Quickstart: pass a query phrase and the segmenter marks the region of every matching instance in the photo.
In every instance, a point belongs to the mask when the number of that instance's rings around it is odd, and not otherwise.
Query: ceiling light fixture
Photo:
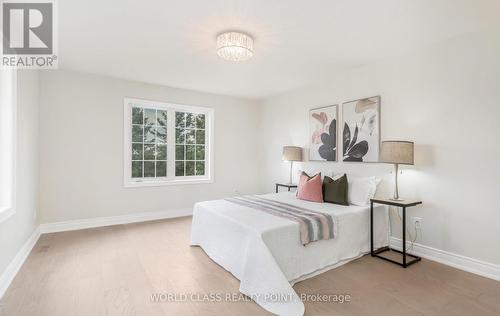
[[[231,61],[245,61],[249,59],[253,56],[253,38],[249,35],[240,32],[236,32],[228,32],[222,33],[217,36],[217,54],[222,58]]]

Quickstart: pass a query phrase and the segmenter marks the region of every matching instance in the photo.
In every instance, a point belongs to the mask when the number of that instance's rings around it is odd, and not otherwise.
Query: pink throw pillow
[[[322,203],[323,201],[322,183],[321,178],[321,172],[310,178],[306,173],[302,172],[298,185],[297,196],[298,199]]]

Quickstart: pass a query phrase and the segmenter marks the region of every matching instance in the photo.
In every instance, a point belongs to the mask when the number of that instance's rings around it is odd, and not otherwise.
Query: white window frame
[[[189,184],[213,183],[214,165],[214,109],[208,107],[185,105],[166,102],[124,97],[124,187],[129,188],[138,187],[159,186]],[[132,127],[132,108],[134,105],[168,111],[167,118],[167,177],[161,178],[139,179],[131,177],[132,157],[132,137],[131,133]],[[187,112],[191,112],[199,114],[205,114],[205,175],[201,176],[175,176],[175,132],[175,113],[176,111]]]
[[[5,221],[16,212],[16,157],[17,145],[16,147],[17,137],[16,133],[17,127],[17,75],[16,70],[2,69],[0,83],[0,140],[0,165],[0,222]]]

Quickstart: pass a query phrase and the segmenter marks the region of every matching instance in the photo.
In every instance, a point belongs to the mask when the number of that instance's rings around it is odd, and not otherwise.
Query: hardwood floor
[[[51,315],[240,315],[271,315],[253,302],[222,302],[218,303],[196,302],[152,302],[151,295],[155,293],[200,294],[231,293],[238,294],[239,281],[207,257],[201,248],[189,246],[191,217],[43,235],[40,239],[0,303],[0,315]],[[426,260],[404,269],[379,259],[366,256],[343,266],[297,284],[293,287],[299,293],[350,294],[352,298],[350,304],[306,302],[306,315],[500,315],[500,282],[481,277]]]

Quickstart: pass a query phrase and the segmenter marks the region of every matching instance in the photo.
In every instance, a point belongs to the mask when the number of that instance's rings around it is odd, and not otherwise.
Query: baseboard
[[[40,231],[42,234],[49,233],[67,231],[116,225],[157,220],[187,216],[192,215],[192,208],[187,209],[183,209],[166,211],[148,212],[115,216],[107,217],[101,217],[85,219],[40,224]]]
[[[416,255],[434,261],[459,269],[489,278],[500,281],[500,265],[497,265],[479,260],[456,254],[434,248],[416,243],[415,243],[411,252]],[[390,243],[391,247],[400,250],[402,249],[402,240],[391,236]],[[411,243],[407,241],[407,250]]]
[[[40,230],[38,226],[17,253],[13,259],[1,275],[0,278],[0,299],[2,298],[11,283],[20,269],[38,240],[40,236]]]

